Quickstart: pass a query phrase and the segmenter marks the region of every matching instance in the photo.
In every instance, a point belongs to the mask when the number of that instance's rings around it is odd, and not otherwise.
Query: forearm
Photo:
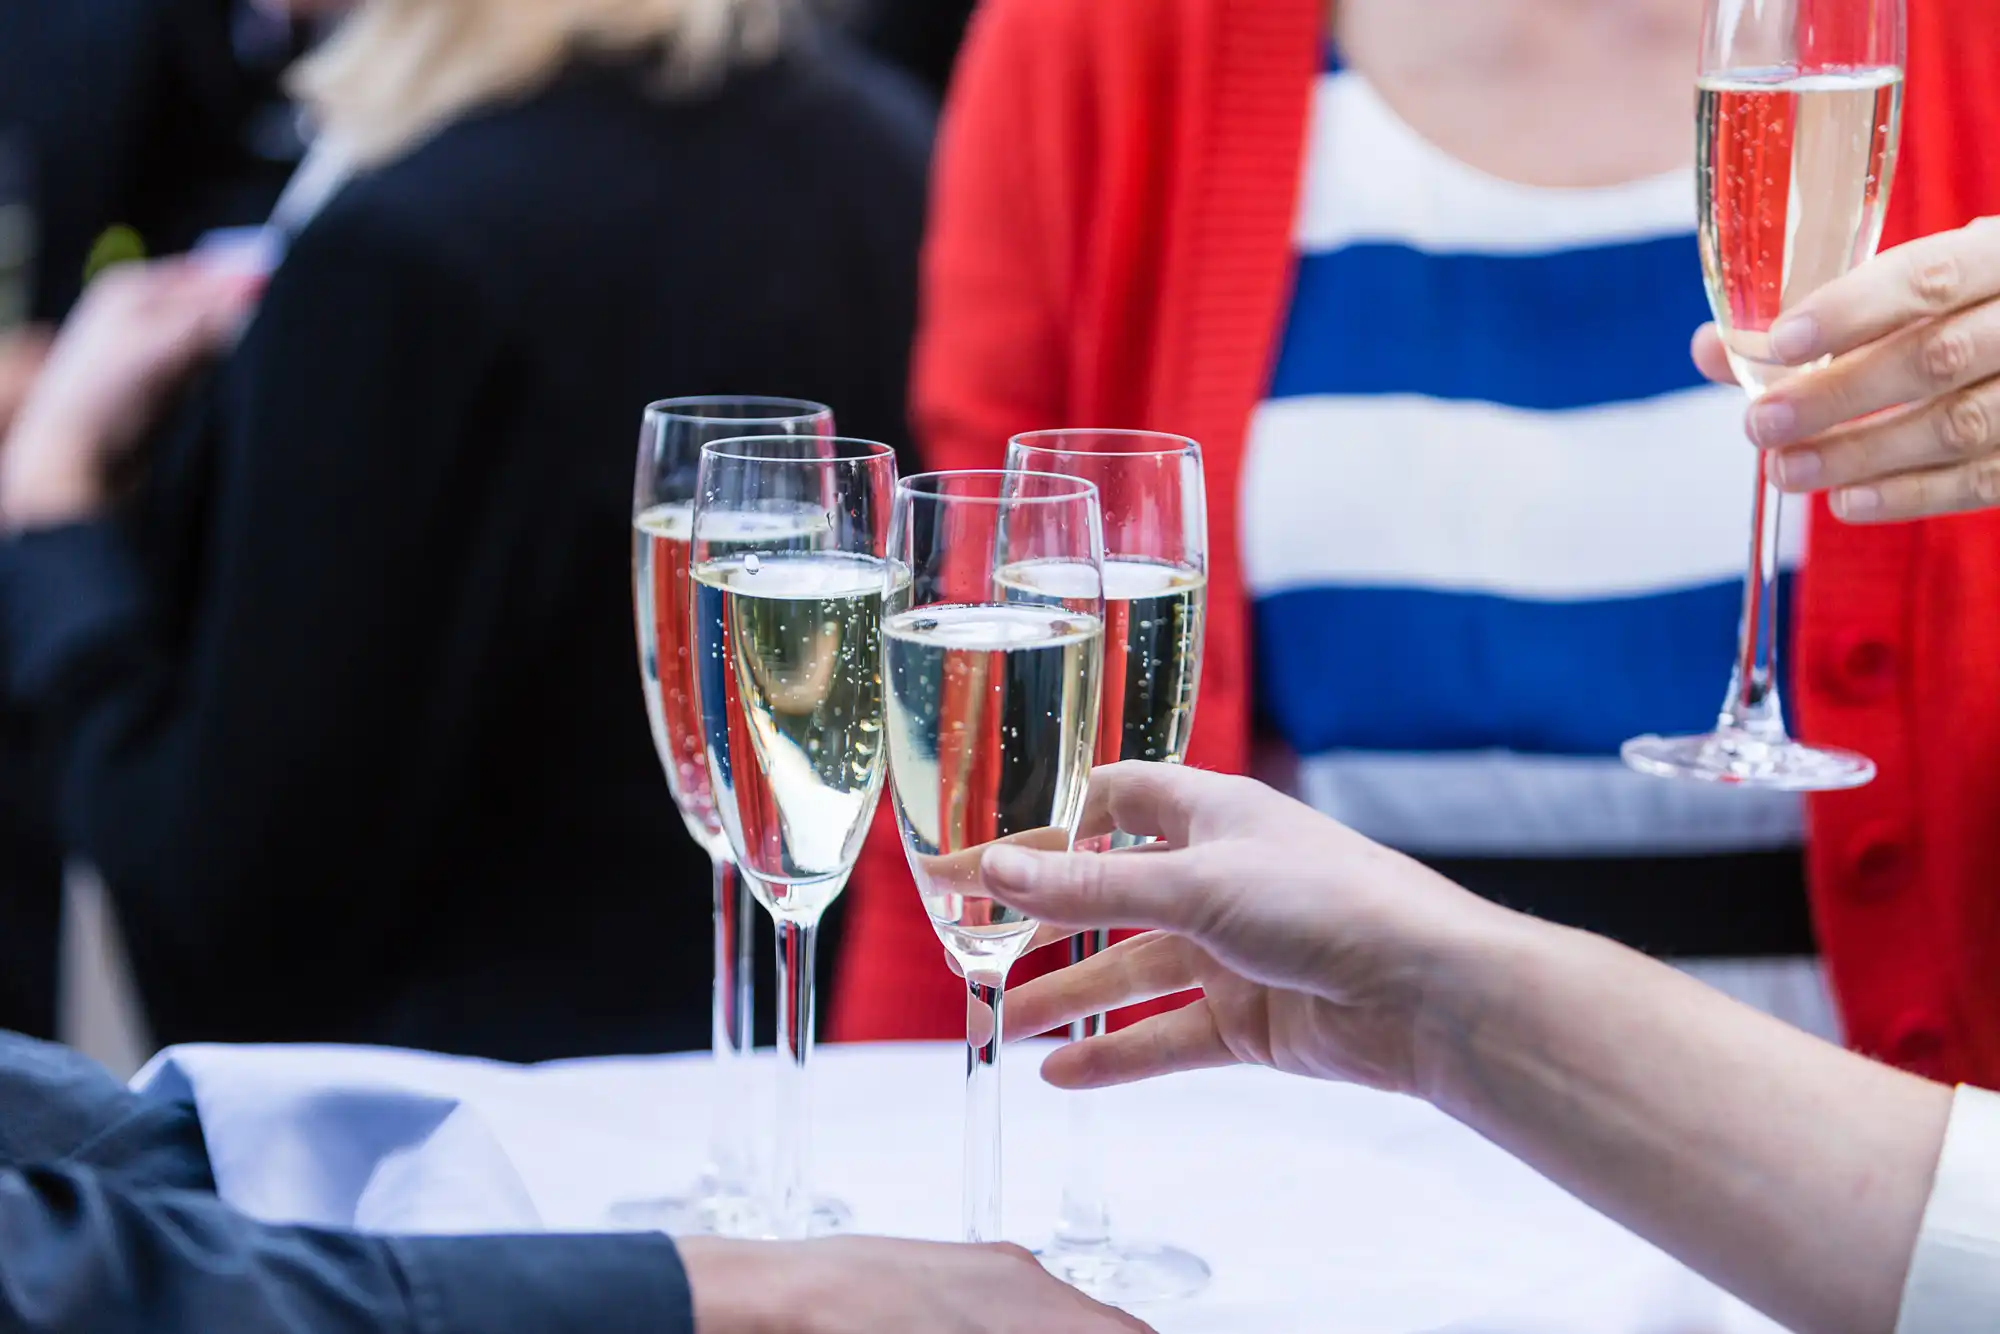
[[[1892,1329],[1950,1110],[1951,1091],[1837,1049],[1724,997],[1670,968],[1583,933],[1520,922],[1441,967],[1422,1045],[1422,1089],[1438,1105],[1606,1213],[1804,1334],[1885,1334]]]

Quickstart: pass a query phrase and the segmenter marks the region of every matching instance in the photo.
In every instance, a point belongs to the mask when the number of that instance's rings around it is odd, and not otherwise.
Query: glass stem
[[[734,882],[735,958],[735,992],[732,1030],[735,1049],[747,1058],[756,1051],[755,965],[754,956],[758,907],[749,880],[731,861],[731,869]]]
[[[774,1224],[778,1239],[804,1239],[810,1234],[812,1202],[808,1187],[812,1126],[811,1087],[809,1065],[814,1042],[814,962],[818,923],[779,918],[776,923],[777,980],[779,1001],[778,1032],[779,1080],[777,1133],[775,1137]]]
[[[1070,1122],[1069,1157],[1056,1236],[1057,1244],[1066,1249],[1098,1248],[1110,1244],[1110,1219],[1098,1173],[1098,1149],[1095,1130],[1095,1100],[1085,1093],[1073,1093],[1068,1096]],[[1081,963],[1110,946],[1110,932],[1104,929],[1081,932],[1070,939],[1071,964]],[[1108,1017],[1099,1013],[1073,1021],[1070,1030],[1070,1041],[1082,1041],[1104,1034]]]
[[[712,1046],[718,1090],[710,1158],[719,1194],[747,1193],[751,1183],[749,1118],[744,1117],[747,1064],[753,1046],[750,1004],[755,980],[749,950],[754,938],[748,883],[727,855],[712,857],[714,944],[712,1010]]]
[[[1757,453],[1756,497],[1753,509],[1750,560],[1746,579],[1738,651],[1727,696],[1718,720],[1718,731],[1746,735],[1755,741],[1776,742],[1785,737],[1778,678],[1777,605],[1778,558],[1783,496],[1771,478],[1769,453],[1760,449]]]
[[[1001,1183],[1002,1147],[1000,1068],[1004,974],[979,976],[966,976],[972,1004],[969,1011],[966,1115],[964,1153],[964,1239],[971,1244],[1000,1240],[1002,1218]],[[991,1015],[984,1042],[978,1028],[981,1009]]]

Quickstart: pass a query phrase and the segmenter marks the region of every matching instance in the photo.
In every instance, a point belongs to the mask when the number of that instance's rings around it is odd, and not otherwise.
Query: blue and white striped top
[[[1707,314],[1699,270],[1691,171],[1603,189],[1540,189],[1495,179],[1450,157],[1398,118],[1360,75],[1331,68],[1315,90],[1300,218],[1297,287],[1270,391],[1253,419],[1241,501],[1244,564],[1254,602],[1260,713],[1300,756],[1300,796],[1384,843],[1434,855],[1538,856],[1729,852],[1797,846],[1803,822],[1798,798],[1659,781],[1626,772],[1615,754],[1634,733],[1703,731],[1713,724],[1734,651],[1754,477],[1741,391],[1704,384],[1690,362],[1687,340]],[[1797,566],[1802,514],[1787,516],[1786,567]]]

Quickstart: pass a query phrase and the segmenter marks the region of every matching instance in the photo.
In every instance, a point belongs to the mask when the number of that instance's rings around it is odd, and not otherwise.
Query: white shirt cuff
[[[1956,1094],[1942,1152],[1906,1282],[1896,1334],[1991,1334],[2000,1328],[2000,1095],[1962,1086]]]

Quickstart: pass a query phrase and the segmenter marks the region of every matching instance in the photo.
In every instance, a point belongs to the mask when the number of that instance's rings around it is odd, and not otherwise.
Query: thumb
[[[984,887],[996,900],[1050,925],[1072,929],[1126,927],[1180,932],[1192,921],[1200,885],[1185,867],[1186,852],[1137,849],[1098,854],[1034,852],[1013,843],[991,846],[982,857],[979,874]]]
[[[1708,379],[1719,384],[1736,384],[1736,377],[1716,325],[1711,322],[1702,326],[1693,337],[1691,348],[1693,359],[1699,371]]]

